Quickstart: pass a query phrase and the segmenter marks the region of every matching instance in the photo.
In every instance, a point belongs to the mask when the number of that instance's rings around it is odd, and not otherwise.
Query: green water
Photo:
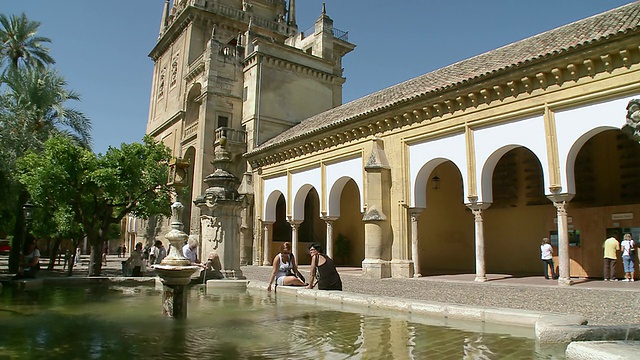
[[[187,320],[164,318],[161,314],[161,291],[147,287],[96,287],[87,288],[49,288],[34,292],[18,292],[5,288],[0,297],[0,359],[290,359],[563,359],[564,346],[539,347],[532,338],[466,331],[411,322],[403,318],[378,316],[338,311],[312,304],[297,302],[295,298],[259,292],[238,292],[206,294],[201,286],[190,290]]]

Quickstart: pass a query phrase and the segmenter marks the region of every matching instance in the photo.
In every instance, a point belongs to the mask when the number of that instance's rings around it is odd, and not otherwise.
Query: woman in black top
[[[313,244],[309,249],[311,257],[311,273],[308,288],[313,288],[317,282],[319,290],[342,290],[342,283],[332,259],[322,253],[322,247],[318,244]]]

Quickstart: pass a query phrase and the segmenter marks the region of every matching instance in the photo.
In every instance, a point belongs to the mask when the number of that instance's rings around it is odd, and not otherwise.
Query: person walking
[[[617,278],[615,276],[615,266],[617,258],[617,253],[620,249],[620,245],[618,241],[616,235],[611,237],[607,238],[603,244],[604,254],[604,270],[603,268],[604,276],[604,281],[617,281]]]
[[[557,279],[558,277],[555,272],[555,268],[553,258],[553,249],[550,243],[548,238],[543,238],[542,243],[540,247],[541,259],[544,265],[544,275],[545,279],[549,279],[549,274],[548,269],[551,268],[552,279]]]
[[[626,233],[621,244],[623,262],[625,274],[625,279],[621,281],[631,282],[635,281],[634,277],[635,257],[635,243],[630,234]]]

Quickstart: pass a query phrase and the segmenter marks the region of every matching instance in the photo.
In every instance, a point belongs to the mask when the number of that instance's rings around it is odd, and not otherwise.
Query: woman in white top
[[[40,268],[39,263],[40,253],[37,247],[37,243],[35,238],[30,234],[29,234],[26,239],[24,248],[22,253],[18,271],[14,279],[31,278],[35,278],[37,273]]]
[[[542,243],[540,247],[541,257],[542,262],[543,260],[544,268],[544,273],[545,279],[549,279],[548,269],[550,266],[553,280],[558,278],[555,272],[555,268],[553,258],[553,249],[550,243],[548,238],[543,238]]]
[[[299,286],[305,286],[306,284],[293,274],[297,274],[297,263],[291,252],[290,244],[286,242],[282,244],[280,253],[275,256],[273,260],[273,268],[267,291],[271,291],[271,286],[275,279],[276,285]]]
[[[621,241],[622,256],[625,274],[625,279],[621,281],[629,282],[630,281],[635,281],[634,276],[634,270],[635,244],[630,233],[625,234],[622,243]]]

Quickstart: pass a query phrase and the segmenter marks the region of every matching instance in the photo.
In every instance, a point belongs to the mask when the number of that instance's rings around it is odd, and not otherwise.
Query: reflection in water
[[[482,336],[477,335],[473,339],[469,337],[465,337],[464,342],[463,349],[464,355],[463,360],[489,360],[492,358],[489,356],[494,354],[487,346],[483,344]]]
[[[523,359],[564,358],[563,349],[556,350],[541,349],[533,340],[505,335],[481,334],[409,322],[403,318],[391,318],[330,310],[317,305],[298,303],[295,298],[262,293],[204,293],[201,287],[191,288],[188,318],[181,321],[161,316],[161,291],[150,288],[93,287],[89,288],[47,289],[37,292],[14,292],[7,290],[0,295],[0,357],[10,359],[184,359],[188,358],[211,359],[492,359],[512,358]]]

